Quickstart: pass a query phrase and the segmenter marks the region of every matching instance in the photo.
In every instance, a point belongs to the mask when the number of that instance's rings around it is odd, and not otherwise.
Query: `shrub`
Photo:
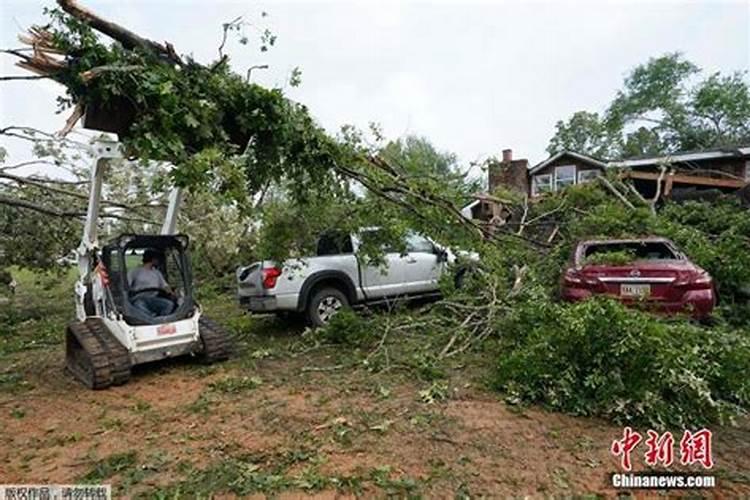
[[[347,309],[341,311],[332,317],[328,324],[317,330],[316,335],[323,340],[333,344],[359,345],[375,335],[372,332],[373,326],[365,319],[352,310]]]
[[[645,423],[659,427],[695,425],[722,422],[750,402],[750,379],[745,375],[750,363],[750,340],[746,335],[723,328],[705,329],[684,320],[666,320],[628,309],[612,299],[599,298],[572,305],[532,301],[521,302],[509,316],[504,332],[504,347],[494,377],[494,385],[514,398],[543,403],[553,408],[579,415],[602,416],[620,422]]]

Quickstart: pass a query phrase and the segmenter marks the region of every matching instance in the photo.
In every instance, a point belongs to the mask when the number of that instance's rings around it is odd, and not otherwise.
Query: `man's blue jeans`
[[[133,303],[134,306],[150,316],[164,316],[169,314],[173,311],[174,304],[171,300],[160,297],[141,297],[136,299]]]

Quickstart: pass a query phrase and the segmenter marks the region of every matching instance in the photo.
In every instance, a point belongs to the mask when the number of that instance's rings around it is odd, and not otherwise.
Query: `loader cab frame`
[[[192,286],[192,273],[189,254],[189,238],[185,235],[147,235],[123,234],[102,248],[102,260],[109,278],[109,291],[106,302],[130,325],[151,325],[168,323],[188,318],[194,314],[196,306]],[[148,249],[152,249],[164,256],[160,259],[157,267],[177,295],[175,299],[175,307],[169,315],[155,317],[150,316],[133,304],[133,292],[129,287],[128,272],[140,265],[142,253]]]

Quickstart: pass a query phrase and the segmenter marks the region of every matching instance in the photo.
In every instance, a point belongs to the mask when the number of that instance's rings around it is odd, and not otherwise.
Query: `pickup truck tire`
[[[306,318],[309,324],[314,327],[324,326],[338,312],[342,309],[349,307],[349,302],[345,294],[337,288],[326,287],[316,290],[314,290],[305,310]]]

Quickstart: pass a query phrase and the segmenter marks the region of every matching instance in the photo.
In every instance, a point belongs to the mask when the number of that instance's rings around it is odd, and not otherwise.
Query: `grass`
[[[47,348],[61,344],[66,322],[74,317],[73,286],[76,274],[74,269],[64,269],[59,273],[37,274],[24,270],[13,268],[12,273],[18,283],[16,294],[9,297],[9,304],[0,308],[0,357],[17,352]]]
[[[97,483],[102,483],[106,480],[112,478],[115,474],[119,474],[129,470],[133,470],[136,467],[137,453],[132,451],[131,452],[114,454],[95,463],[89,471],[81,477],[81,481],[88,484]]]
[[[192,497],[209,497],[220,492],[243,496],[261,493],[272,496],[285,491],[302,491],[308,493],[330,490],[334,490],[344,494],[362,495],[368,486],[375,486],[389,497],[406,498],[416,497],[421,484],[419,480],[409,477],[396,475],[391,466],[382,466],[350,475],[330,475],[321,472],[315,455],[308,452],[285,453],[269,461],[267,457],[248,455],[228,458],[204,469],[192,469],[186,472],[188,479],[154,491],[150,494],[152,498],[171,498],[180,497],[188,493]],[[291,467],[303,465],[299,471],[294,473],[290,472]]]
[[[209,386],[211,390],[225,394],[238,394],[246,392],[256,388],[262,384],[262,380],[256,376],[244,376],[242,377],[226,377],[215,382],[210,383]]]
[[[33,385],[26,379],[22,373],[14,371],[7,371],[5,372],[0,372],[0,392],[3,392],[13,394],[18,394],[33,389]]]

